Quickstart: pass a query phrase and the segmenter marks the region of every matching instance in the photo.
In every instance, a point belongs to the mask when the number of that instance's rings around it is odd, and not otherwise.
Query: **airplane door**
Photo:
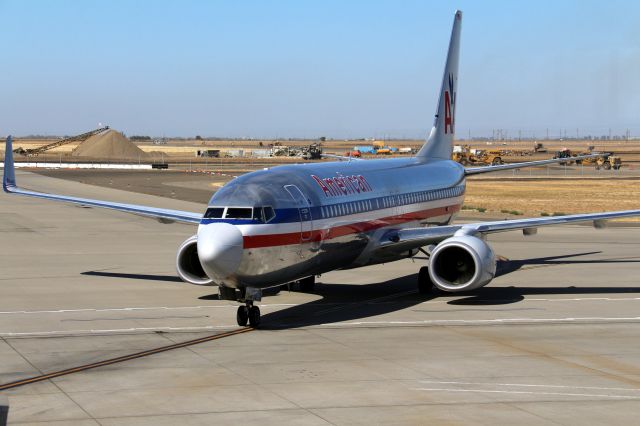
[[[295,185],[285,185],[284,187],[291,196],[298,207],[301,227],[301,242],[307,242],[311,240],[312,232],[312,219],[309,201],[299,188]]]

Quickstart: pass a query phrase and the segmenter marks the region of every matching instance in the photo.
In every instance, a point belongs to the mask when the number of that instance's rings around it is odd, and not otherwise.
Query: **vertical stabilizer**
[[[422,158],[451,159],[452,147],[455,131],[455,117],[457,96],[458,70],[461,23],[462,15],[462,11],[456,11],[455,15],[440,93],[433,127],[425,143],[416,156]]]

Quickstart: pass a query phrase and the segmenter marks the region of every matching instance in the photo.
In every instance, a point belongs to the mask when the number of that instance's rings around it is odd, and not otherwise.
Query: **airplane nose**
[[[231,275],[236,272],[240,264],[243,250],[243,237],[241,232],[236,226],[226,223],[211,223],[199,225],[197,236],[197,251],[200,262],[204,270],[211,279],[221,281],[227,278]]]

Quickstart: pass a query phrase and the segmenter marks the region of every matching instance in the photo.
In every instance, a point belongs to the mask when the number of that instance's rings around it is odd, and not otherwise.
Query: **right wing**
[[[579,214],[549,217],[483,222],[468,224],[439,226],[418,228],[407,228],[389,231],[382,236],[377,249],[401,252],[422,247],[440,242],[455,235],[470,235],[480,237],[489,234],[514,230],[537,229],[538,227],[576,223],[593,222],[595,227],[602,227],[605,220],[629,217],[640,217],[640,210],[626,210],[611,212]]]
[[[161,221],[190,223],[199,224],[203,214],[168,209],[164,209],[131,204],[118,203],[106,201],[82,198],[53,194],[37,192],[23,189],[17,186],[16,180],[12,147],[12,139],[10,135],[6,140],[3,182],[3,190],[8,193],[50,200],[67,202],[71,203],[127,212],[155,218]]]
[[[595,154],[588,154],[579,156],[564,158],[558,158],[543,160],[495,165],[484,166],[465,168],[465,175],[470,175],[505,170],[522,168],[527,167],[532,167],[556,163],[558,163],[600,157],[608,154],[604,153],[599,153]]]

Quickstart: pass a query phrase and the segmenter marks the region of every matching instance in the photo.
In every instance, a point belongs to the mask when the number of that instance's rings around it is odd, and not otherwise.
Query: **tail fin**
[[[12,137],[9,135],[6,141],[5,152],[4,166],[3,183],[3,188],[5,192],[10,192],[16,185],[14,166],[12,142]]]
[[[458,68],[461,24],[462,15],[462,11],[456,11],[449,46],[438,104],[433,127],[426,142],[417,154],[417,157],[424,158],[451,159],[452,147],[455,131],[455,115],[457,96]]]

